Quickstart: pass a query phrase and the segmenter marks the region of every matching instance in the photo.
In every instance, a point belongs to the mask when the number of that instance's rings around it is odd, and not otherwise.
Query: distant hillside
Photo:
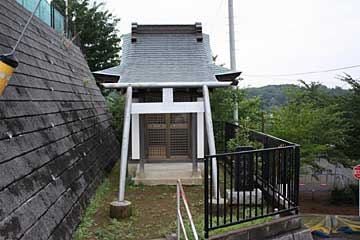
[[[290,84],[285,84],[283,85],[270,85],[262,87],[256,88],[249,88],[245,89],[249,98],[251,97],[255,97],[255,96],[259,97],[262,103],[261,106],[262,109],[267,110],[271,108],[272,107],[284,106],[285,105],[287,100],[286,97],[286,90],[289,89],[294,89],[299,88],[299,86]],[[334,88],[328,88],[325,86],[323,86],[324,91],[328,92],[335,95],[343,95],[347,93],[347,92],[348,91],[338,87]]]

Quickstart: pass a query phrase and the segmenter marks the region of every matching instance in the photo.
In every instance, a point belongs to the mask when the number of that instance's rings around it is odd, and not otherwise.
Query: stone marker
[[[125,201],[122,202],[118,201],[114,201],[110,203],[110,217],[113,218],[120,220],[118,219],[123,219],[127,218],[131,216],[131,202],[125,200]]]

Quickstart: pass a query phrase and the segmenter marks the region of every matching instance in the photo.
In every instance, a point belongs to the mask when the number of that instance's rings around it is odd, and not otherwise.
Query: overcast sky
[[[345,71],[297,76],[275,77],[255,77],[250,75],[272,75],[325,70],[356,65],[360,65],[360,0],[355,0],[234,0],[237,68],[244,74],[241,86],[261,86],[271,84],[296,83],[299,78],[309,81],[318,81],[330,87],[340,86],[347,87],[344,83],[336,79],[336,75]],[[209,34],[213,54],[219,55],[217,63],[224,63],[229,67],[229,48],[228,37],[227,0],[105,0],[108,9],[121,18],[120,29],[121,33],[129,33],[131,22],[137,22],[141,24],[192,24],[198,21],[203,23],[203,32]],[[355,78],[360,78],[360,68],[345,70]]]

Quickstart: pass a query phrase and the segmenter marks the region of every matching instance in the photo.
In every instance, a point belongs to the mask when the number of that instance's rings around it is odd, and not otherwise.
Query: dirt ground
[[[300,213],[310,213],[314,214],[316,213],[321,214],[344,215],[353,215],[357,216],[359,211],[357,206],[341,204],[340,203],[336,204],[331,204],[329,199],[330,197],[330,192],[315,192],[312,197],[312,193],[308,193],[300,192]]]
[[[156,186],[152,187],[139,185],[135,186],[130,182],[127,188],[126,199],[132,202],[133,209],[133,213],[130,219],[118,221],[109,218],[109,203],[117,198],[118,190],[118,168],[116,166],[103,185],[99,187],[95,198],[88,207],[76,232],[74,240],[111,240],[124,239],[131,240],[160,238],[165,235],[176,231],[176,186]],[[348,215],[357,215],[358,211],[357,207],[347,205],[331,204],[329,200],[330,193],[315,193],[313,197],[308,193],[301,193],[300,198],[300,213],[310,213]],[[185,191],[189,200],[191,209],[195,222],[199,224],[199,228],[202,228],[201,224],[203,221],[203,188],[199,186],[195,187],[185,187]],[[336,239],[360,239],[360,235],[338,235]]]

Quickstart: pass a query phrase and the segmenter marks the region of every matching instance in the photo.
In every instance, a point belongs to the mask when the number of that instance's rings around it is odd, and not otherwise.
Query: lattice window
[[[152,160],[171,159],[184,159],[182,160],[190,159],[191,151],[191,114],[150,114],[145,116],[146,143],[147,155],[148,159]]]
[[[171,129],[170,132],[170,155],[173,156],[189,156],[189,149],[190,151],[189,144],[189,130],[187,129]]]

